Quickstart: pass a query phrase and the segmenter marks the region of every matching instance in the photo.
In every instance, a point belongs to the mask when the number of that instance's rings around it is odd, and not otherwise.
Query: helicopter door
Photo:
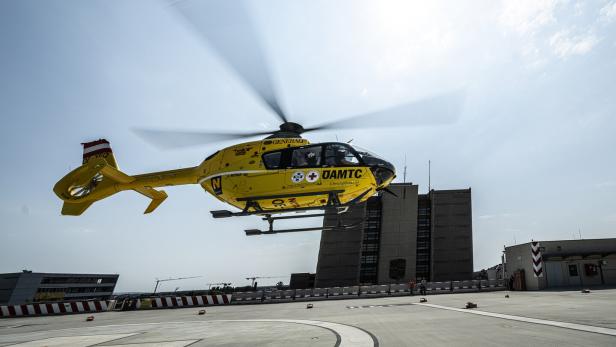
[[[290,149],[289,161],[287,166],[284,186],[291,189],[298,188],[303,189],[313,185],[320,185],[320,178],[322,163],[322,146],[318,145]]]
[[[360,164],[358,157],[355,155],[348,145],[335,143],[327,145],[324,154],[324,165],[328,167],[339,167],[356,166]]]

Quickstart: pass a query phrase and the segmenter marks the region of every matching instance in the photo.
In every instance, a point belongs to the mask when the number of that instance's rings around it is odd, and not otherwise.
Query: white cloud
[[[503,3],[503,9],[499,18],[500,23],[506,27],[513,30],[522,35],[533,35],[545,26],[556,22],[554,15],[554,11],[560,0],[505,0]]]
[[[590,33],[578,35],[572,35],[569,30],[565,29],[558,32],[551,37],[549,41],[553,51],[558,57],[563,58],[573,55],[583,55],[589,52],[600,41],[594,34]]]
[[[604,181],[606,182],[601,182],[596,184],[595,186],[598,188],[607,188],[616,187],[616,181]]]
[[[478,217],[479,219],[488,220],[500,218],[509,218],[515,216],[516,216],[516,214],[510,213],[502,213],[498,214],[489,214],[481,215]]]
[[[610,23],[616,20],[616,1],[612,1],[600,9],[600,19],[605,22]]]
[[[603,220],[607,222],[616,222],[616,214],[612,214],[604,216]]]

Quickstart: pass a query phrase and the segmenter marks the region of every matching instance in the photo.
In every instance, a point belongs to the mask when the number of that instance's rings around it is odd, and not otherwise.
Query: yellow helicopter
[[[377,192],[388,191],[387,187],[395,177],[395,169],[392,164],[367,151],[355,147],[347,143],[333,142],[312,144],[300,136],[305,132],[330,129],[384,126],[396,126],[396,120],[407,124],[409,117],[432,117],[431,123],[447,120],[457,111],[461,93],[455,92],[417,101],[380,112],[374,112],[309,128],[288,120],[278,101],[257,39],[240,3],[205,9],[211,20],[197,21],[192,16],[193,10],[178,9],[228,64],[283,122],[278,130],[248,133],[227,133],[149,130],[142,129],[135,131],[146,140],[163,147],[180,147],[224,140],[231,140],[268,135],[265,139],[237,144],[220,150],[209,156],[198,166],[174,170],[134,175],[129,175],[119,170],[109,142],[104,139],[83,143],[83,164],[65,176],[52,188],[56,195],[64,202],[61,213],[65,215],[80,215],[95,202],[121,191],[132,190],[149,197],[151,201],[144,213],[152,213],[167,197],[167,193],[156,188],[176,185],[197,184],[218,199],[235,207],[238,211],[211,211],[214,218],[254,215],[259,215],[269,222],[269,229],[265,231],[254,229],[246,230],[246,235],[253,235],[312,230],[326,230],[321,228],[273,230],[273,222],[279,219],[306,218],[345,213],[350,205],[363,202]],[[207,24],[215,18],[233,18],[234,28],[230,33]],[[272,216],[276,214],[325,209],[323,214]],[[347,228],[355,225],[340,225],[334,228]]]

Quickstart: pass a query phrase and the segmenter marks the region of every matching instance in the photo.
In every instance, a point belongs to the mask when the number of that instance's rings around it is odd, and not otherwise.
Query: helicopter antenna
[[[354,139],[355,138],[351,138],[350,140],[345,143],[350,144]]]
[[[405,152],[404,168],[403,175],[403,183],[406,183],[407,167],[407,156]]]
[[[340,142],[339,141],[337,134],[335,135],[336,139],[336,142]]]

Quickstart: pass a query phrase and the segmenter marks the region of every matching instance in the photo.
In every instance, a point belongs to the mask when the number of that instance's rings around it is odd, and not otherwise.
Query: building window
[[[572,277],[578,276],[578,269],[576,264],[571,264],[573,265],[569,265],[569,275]]]
[[[375,255],[362,255],[361,258],[361,263],[364,264],[373,264],[377,262],[377,256]]]
[[[596,276],[598,273],[598,267],[596,264],[592,264],[586,263],[585,265],[584,263],[585,275],[588,276]]]
[[[405,277],[404,276],[406,271],[406,259],[394,259],[390,261],[389,274],[390,279],[399,280],[400,280]]]

